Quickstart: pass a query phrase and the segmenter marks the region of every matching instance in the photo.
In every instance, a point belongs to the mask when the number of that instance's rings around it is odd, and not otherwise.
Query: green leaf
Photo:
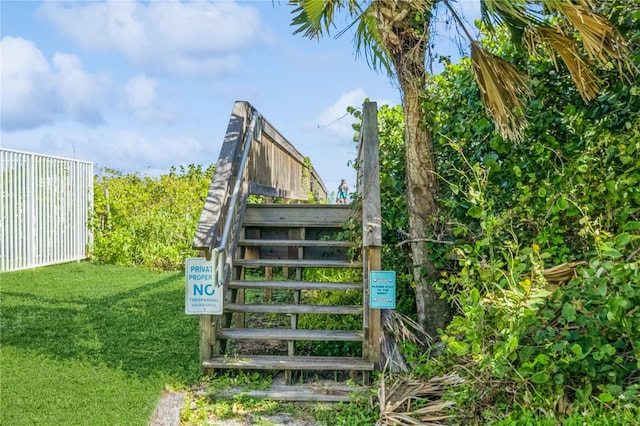
[[[604,392],[598,396],[598,397],[600,401],[604,403],[608,403],[614,400],[614,398],[610,393]]]
[[[582,348],[579,344],[573,344],[571,347],[571,352],[578,356],[579,357],[581,357],[583,353]]]
[[[604,256],[609,257],[613,259],[617,259],[623,257],[623,254],[621,253],[617,250],[612,248],[609,248],[605,250],[604,249],[603,254]]]
[[[616,247],[621,248],[625,246],[631,241],[632,237],[630,233],[624,232],[626,233],[619,234],[616,238]]]
[[[544,366],[548,365],[550,361],[550,357],[548,355],[544,354],[538,354],[535,359],[535,362]]]
[[[556,201],[556,205],[559,210],[564,210],[568,208],[569,204],[565,197],[561,197]]]
[[[517,177],[521,177],[522,173],[520,168],[516,165],[513,166],[513,171],[516,176]]]
[[[640,230],[640,221],[629,221],[631,222],[627,222],[624,226],[624,231],[629,231]]]
[[[531,378],[532,381],[537,384],[543,384],[548,382],[551,378],[549,374],[543,372],[539,372],[534,374]]]
[[[575,312],[576,312],[575,307],[570,303],[568,302],[563,305],[562,311],[562,315],[568,322],[572,322],[575,321],[576,317]]]
[[[473,206],[467,211],[467,215],[473,218],[479,219],[482,215],[483,211],[482,210],[479,206]]]

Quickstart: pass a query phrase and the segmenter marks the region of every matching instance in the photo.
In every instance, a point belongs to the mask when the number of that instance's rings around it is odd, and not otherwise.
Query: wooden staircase
[[[380,338],[381,330],[380,310],[369,306],[369,272],[380,269],[382,246],[377,108],[374,102],[364,102],[358,154],[358,217],[352,217],[350,206],[313,204],[275,204],[247,205],[249,195],[281,199],[288,203],[327,199],[328,192],[321,178],[305,157],[267,120],[249,102],[237,101],[234,105],[191,248],[199,251],[199,258],[209,260],[212,273],[211,286],[224,291],[224,304],[217,298],[215,307],[199,310],[200,362],[204,374],[226,369],[284,371],[285,383],[291,383],[296,371],[311,372],[350,372],[351,379],[361,375],[366,384],[373,368],[380,368],[381,352]],[[348,400],[348,390],[331,387],[317,381],[311,387],[270,389],[266,394],[246,393],[251,396],[298,401],[302,400],[335,401]],[[351,261],[348,254],[352,244],[338,237],[348,219],[363,233],[357,254],[363,261]],[[326,292],[323,296],[343,293],[349,302],[333,302],[344,298],[311,298],[318,292]],[[316,345],[332,345],[331,351],[318,351]],[[344,325],[337,331],[327,320]],[[342,275],[352,278],[322,279]],[[332,300],[318,305],[313,300]],[[341,275],[325,271],[347,271]],[[336,356],[319,356],[323,353]]]
[[[358,292],[362,301],[362,261],[349,261],[347,254],[351,242],[336,239],[352,213],[349,206],[336,205],[284,204],[247,205],[232,268],[232,276],[228,286],[223,315],[219,317],[214,327],[215,333],[213,356],[203,361],[202,366],[206,369],[284,370],[286,383],[292,382],[292,371],[339,371],[362,372],[363,379],[368,382],[368,373],[374,369],[374,363],[362,358],[367,344],[363,326],[355,330],[337,330],[318,328],[324,321],[314,320],[315,329],[302,329],[298,326],[303,315],[348,315],[358,317],[363,324],[363,305],[314,305],[309,295],[319,291],[332,292]],[[343,342],[360,342],[363,348],[359,355],[316,356],[299,352],[297,343],[318,341]],[[325,282],[304,280],[307,268],[323,268],[345,270],[354,269],[359,282]]]

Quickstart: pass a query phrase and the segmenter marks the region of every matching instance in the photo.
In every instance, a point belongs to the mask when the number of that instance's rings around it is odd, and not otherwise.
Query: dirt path
[[[289,413],[279,413],[272,415],[246,415],[236,419],[231,419],[207,421],[207,425],[222,426],[242,426],[261,425],[268,424],[274,426],[322,426],[312,418],[297,418]],[[151,420],[148,426],[181,426],[180,413],[188,402],[186,399],[187,394],[183,392],[175,392],[165,390],[162,395]]]
[[[186,393],[169,391],[165,390],[162,395],[151,420],[149,424],[151,426],[180,426],[180,412],[184,405]]]

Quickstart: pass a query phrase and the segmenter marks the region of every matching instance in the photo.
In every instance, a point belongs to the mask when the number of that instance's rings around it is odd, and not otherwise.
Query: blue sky
[[[309,157],[331,192],[343,177],[353,186],[355,175],[347,163],[355,157],[351,116],[345,116],[348,105],[360,107],[366,97],[381,104],[400,104],[400,93],[385,75],[371,70],[363,59],[354,57],[352,35],[347,33],[337,40],[327,36],[318,42],[292,34],[290,6],[284,1],[70,1],[1,1],[1,39],[0,55],[2,70],[0,90],[1,126],[0,143],[2,147],[92,161],[96,167],[154,175],[167,171],[170,166],[216,163],[234,100],[246,100],[254,105],[302,154]],[[437,52],[457,58],[459,49],[447,40],[445,28]],[[471,17],[477,14],[477,0],[460,0],[457,5]]]

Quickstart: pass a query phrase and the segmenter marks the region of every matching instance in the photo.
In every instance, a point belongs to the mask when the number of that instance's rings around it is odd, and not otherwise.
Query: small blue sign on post
[[[395,309],[396,305],[396,276],[395,271],[370,271],[370,307],[376,309]]]
[[[214,265],[212,261],[208,261],[204,258],[187,258],[185,264],[186,291],[185,298],[185,314],[221,315],[223,310],[223,288],[215,282],[216,277]]]

